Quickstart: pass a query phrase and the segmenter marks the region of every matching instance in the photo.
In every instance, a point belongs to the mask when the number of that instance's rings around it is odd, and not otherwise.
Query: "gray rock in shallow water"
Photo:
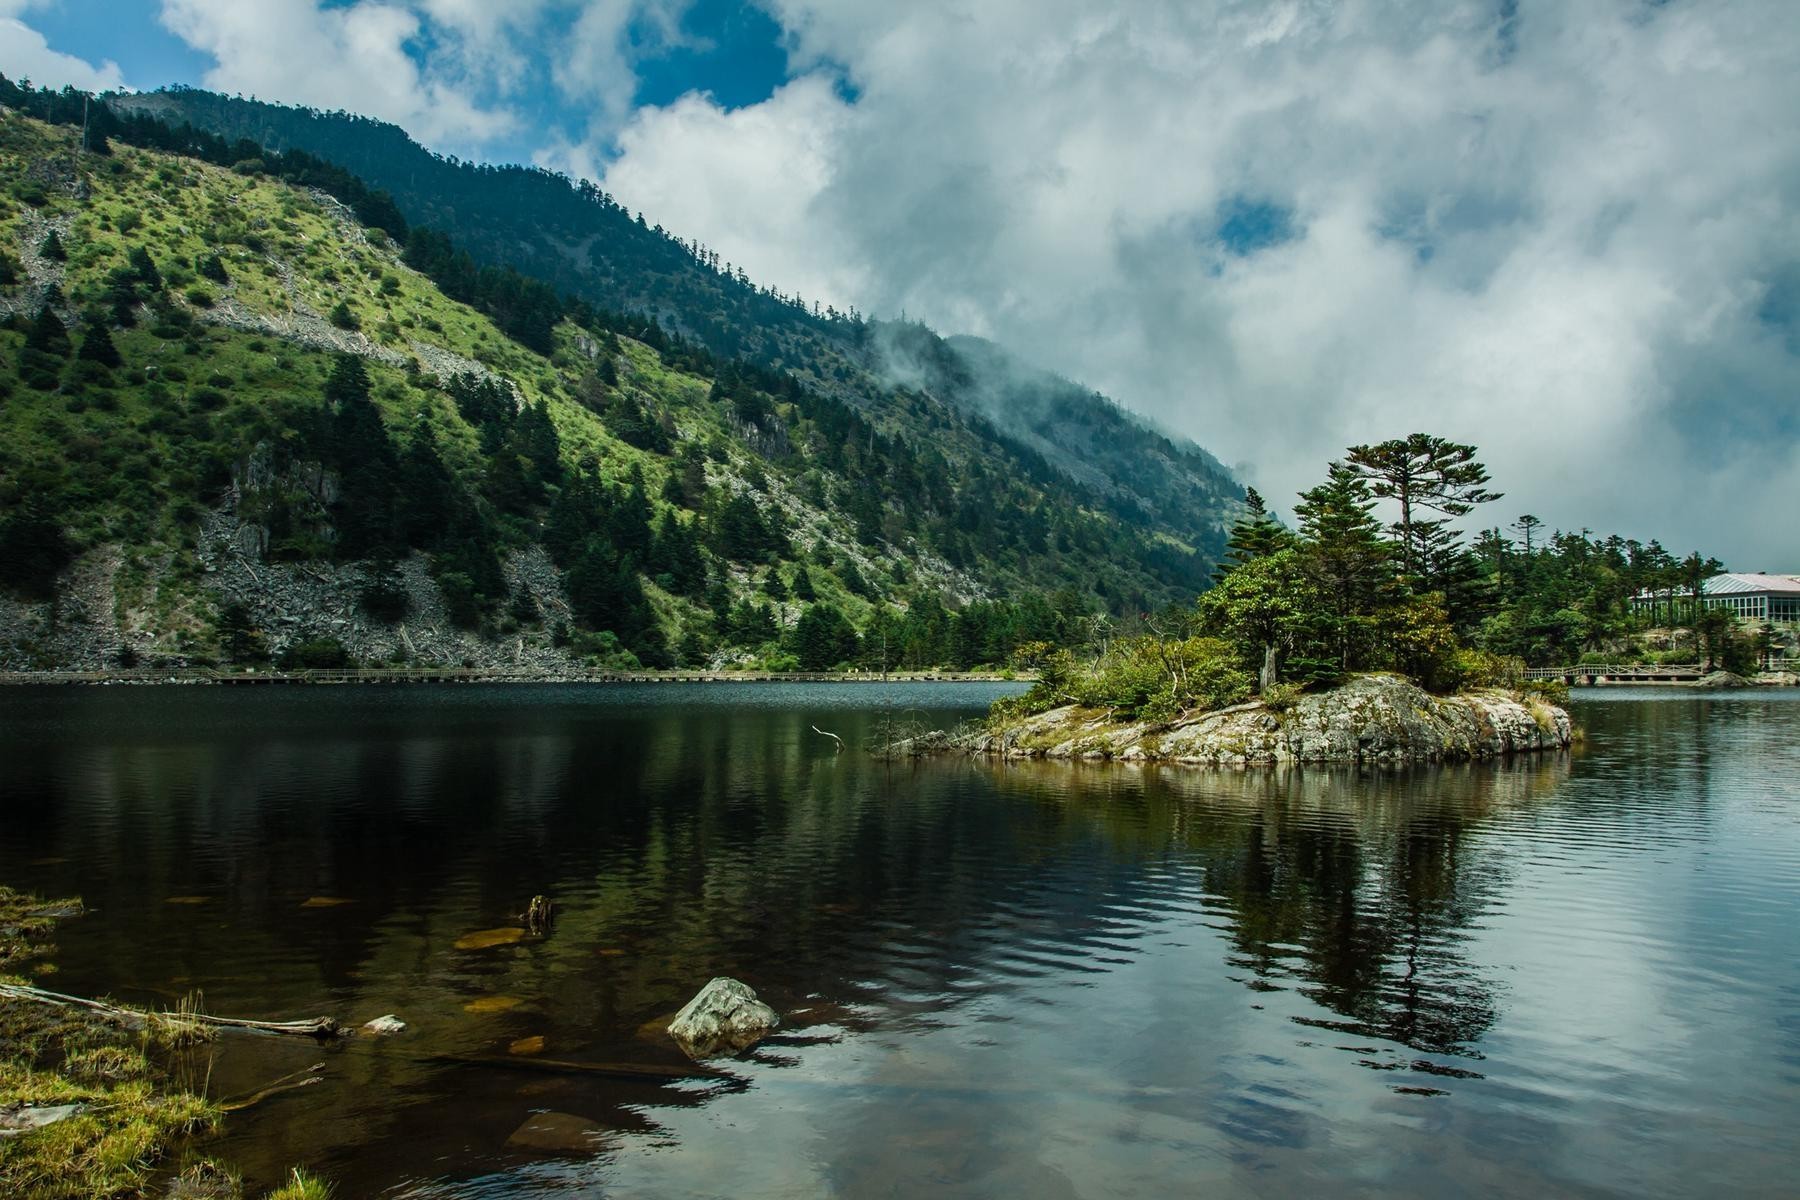
[[[373,1019],[361,1026],[361,1032],[368,1036],[390,1036],[402,1033],[407,1029],[406,1024],[393,1014],[387,1014]]]
[[[740,1052],[752,1046],[779,1024],[775,1011],[759,1000],[753,990],[739,981],[726,977],[718,977],[711,980],[676,1016],[669,1026],[669,1032],[690,1057],[696,1059]]]
[[[559,1112],[545,1112],[532,1115],[508,1138],[507,1146],[517,1149],[524,1149],[547,1153],[570,1154],[592,1153],[601,1149],[607,1137],[606,1129],[581,1117]]]

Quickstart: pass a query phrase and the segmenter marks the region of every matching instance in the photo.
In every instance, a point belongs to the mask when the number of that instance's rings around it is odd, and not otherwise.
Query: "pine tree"
[[[58,233],[52,228],[42,240],[39,247],[39,255],[48,261],[63,262],[67,260],[67,251]]]
[[[1221,579],[1233,569],[1271,554],[1293,543],[1293,535],[1276,521],[1268,512],[1265,501],[1253,487],[1245,487],[1245,514],[1234,523],[1230,532],[1226,553],[1215,573],[1215,579]]]
[[[67,328],[53,310],[47,305],[40,309],[31,326],[27,329],[25,345],[27,349],[62,358],[69,354],[70,344]]]
[[[132,248],[128,255],[128,265],[130,273],[135,282],[153,293],[161,290],[163,286],[163,279],[148,250],[141,246]]]
[[[89,322],[83,330],[82,340],[76,356],[79,360],[94,362],[110,368],[122,365],[122,359],[105,324],[98,322]]]
[[[1344,462],[1332,462],[1325,482],[1302,494],[1295,511],[1302,524],[1304,568],[1325,599],[1323,633],[1336,652],[1338,670],[1347,671],[1360,665],[1373,615],[1392,576],[1392,554],[1373,512],[1375,502],[1366,476]]]
[[[816,590],[806,566],[800,566],[796,572],[791,588],[791,593],[796,600],[810,602],[816,599],[817,595]]]
[[[1419,515],[1420,511],[1437,513],[1445,519],[1466,515],[1479,504],[1502,498],[1501,494],[1485,490],[1489,477],[1484,466],[1475,459],[1475,447],[1417,432],[1404,439],[1350,447],[1345,464],[1369,482],[1374,497],[1399,501],[1401,518],[1392,526],[1400,545],[1402,570],[1409,576],[1420,576],[1427,547],[1430,520]]]

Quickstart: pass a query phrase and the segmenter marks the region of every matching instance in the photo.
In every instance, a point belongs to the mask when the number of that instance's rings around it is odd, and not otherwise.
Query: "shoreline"
[[[0,687],[49,686],[320,686],[367,684],[638,684],[825,683],[882,684],[905,683],[1031,683],[1035,677],[1027,674],[969,671],[846,672],[666,671],[548,671],[532,668],[508,669],[449,667],[413,667],[290,671],[268,670],[230,670],[218,668],[128,669],[100,671],[0,671]]]

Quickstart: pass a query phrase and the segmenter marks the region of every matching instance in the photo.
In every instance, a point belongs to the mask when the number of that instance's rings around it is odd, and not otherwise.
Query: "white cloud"
[[[683,234],[704,228],[728,259],[760,282],[822,300],[866,291],[871,284],[853,265],[854,246],[829,247],[820,240],[833,230],[812,211],[815,200],[829,185],[836,134],[849,115],[827,79],[813,75],[787,84],[763,104],[728,114],[704,96],[692,93],[666,108],[641,109],[619,138],[620,159],[606,174],[606,184],[620,202]],[[811,253],[795,254],[795,247],[811,246]]]
[[[217,63],[202,80],[211,89],[330,109],[343,108],[395,122],[427,143],[469,145],[489,142],[513,129],[517,119],[504,108],[484,108],[471,98],[470,76],[456,69],[460,59],[451,53],[423,68],[407,49],[426,30],[421,13],[402,4],[368,0],[326,9],[314,0],[259,0],[253,5],[234,0],[162,0],[162,23],[188,44],[211,55]]]
[[[1748,0],[1731,6],[1522,0],[1510,22],[1495,2],[1137,4],[1103,12],[1071,0],[923,0],[916,4],[774,0],[803,77],[760,105],[725,113],[699,96],[633,117],[604,182],[624,201],[781,286],[888,315],[904,309],[946,330],[983,332],[1196,436],[1281,500],[1314,481],[1344,445],[1424,428],[1480,443],[1507,498],[1500,521],[1528,508],[1549,520],[1706,546],[1762,567],[1793,550],[1771,513],[1800,497],[1800,215],[1800,138],[1785,115],[1800,110],[1800,32],[1783,0]],[[1294,240],[1235,258],[1213,239],[1222,207],[1246,199],[1290,211]],[[823,81],[841,69],[857,97],[845,103]]]
[[[8,0],[0,5],[0,72],[14,80],[29,80],[39,86],[59,87],[69,85],[88,90],[123,90],[126,86],[120,67],[110,60],[96,65],[78,57],[53,50],[42,35],[17,19],[15,15],[32,6],[27,0]]]

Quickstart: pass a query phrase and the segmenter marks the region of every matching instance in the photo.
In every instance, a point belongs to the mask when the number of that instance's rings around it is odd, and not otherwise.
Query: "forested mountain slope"
[[[264,659],[544,663],[969,665],[1001,661],[1016,641],[1053,636],[1094,611],[1145,611],[1198,591],[1211,559],[1100,490],[1075,482],[1031,448],[929,387],[886,387],[876,403],[848,404],[807,373],[727,360],[643,320],[552,300],[530,279],[473,269],[450,239],[417,231],[345,173],[297,155],[250,157],[158,127],[96,124],[82,147],[79,102],[0,84],[0,500],[0,665],[37,667]]]
[[[867,409],[887,403],[895,384],[916,388],[991,422],[1089,489],[1117,514],[1215,558],[1242,492],[1217,461],[1195,444],[1148,430],[1102,396],[1011,359],[999,347],[971,338],[940,339],[919,325],[871,323],[768,291],[702,246],[683,242],[642,213],[635,217],[593,186],[532,168],[483,166],[434,156],[393,126],[348,114],[317,112],[183,89],[111,98],[121,112],[147,113],[276,150],[300,149],[326,158],[390,194],[409,222],[447,232],[480,262],[513,266],[607,311],[648,313],[724,358],[740,358],[797,375],[814,389]]]

